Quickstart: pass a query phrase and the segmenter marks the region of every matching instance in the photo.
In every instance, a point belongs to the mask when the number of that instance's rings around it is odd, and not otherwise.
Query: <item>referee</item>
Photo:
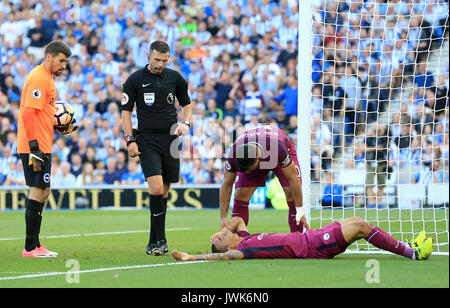
[[[165,234],[165,227],[167,200],[170,184],[179,181],[179,142],[178,137],[187,133],[191,125],[190,120],[192,113],[187,81],[176,71],[165,67],[168,63],[170,56],[170,48],[166,42],[157,40],[151,43],[148,55],[149,64],[130,75],[123,85],[123,94],[121,102],[122,108],[122,122],[129,155],[133,157],[139,155],[145,178],[148,184],[150,196],[150,236],[146,251],[150,255],[162,255],[168,252],[167,242]],[[177,110],[175,104],[176,98],[183,109],[183,119],[182,123],[177,123]],[[138,123],[138,130],[133,132],[131,116],[135,105]]]

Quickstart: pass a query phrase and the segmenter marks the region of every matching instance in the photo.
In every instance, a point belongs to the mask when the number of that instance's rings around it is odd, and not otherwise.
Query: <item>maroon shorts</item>
[[[290,185],[288,179],[284,175],[281,167],[278,167],[274,169],[259,169],[249,173],[243,172],[237,172],[237,176],[235,184],[235,188],[250,187],[262,187],[266,185],[267,176],[271,170],[273,170],[279,181],[282,187],[289,187]],[[294,164],[297,171],[298,177],[301,184],[302,182],[301,171],[297,156],[297,154],[294,145],[289,138],[286,144],[288,148],[290,156]]]
[[[329,259],[345,251],[349,244],[345,241],[342,232],[341,226],[337,221],[320,229],[308,230],[305,235],[306,235],[308,242],[308,247],[307,258]]]

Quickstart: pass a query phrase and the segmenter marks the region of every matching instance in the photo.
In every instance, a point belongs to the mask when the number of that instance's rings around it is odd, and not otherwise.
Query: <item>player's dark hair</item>
[[[156,51],[160,53],[165,53],[170,52],[170,48],[168,44],[166,42],[159,40],[155,40],[157,41],[152,42],[150,46],[150,53],[152,53],[152,51]]]
[[[67,57],[69,57],[73,54],[72,53],[69,46],[64,42],[62,41],[51,41],[45,48],[44,54],[51,54],[52,56],[56,56],[60,53],[61,53]]]
[[[246,171],[256,162],[257,158],[256,145],[244,144],[242,145],[237,147],[236,152],[236,160],[237,168],[239,172],[244,172]]]
[[[211,245],[211,249],[212,253],[221,253],[226,252],[225,250],[221,251],[223,250],[218,249],[214,243]]]
[[[218,253],[219,252],[217,248],[214,243],[211,245],[211,249],[212,253]]]

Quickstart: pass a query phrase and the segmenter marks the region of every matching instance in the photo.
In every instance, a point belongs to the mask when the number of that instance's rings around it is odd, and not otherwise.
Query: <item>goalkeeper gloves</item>
[[[42,171],[46,162],[49,158],[40,150],[39,145],[37,140],[31,140],[33,141],[29,141],[30,152],[29,159],[29,165],[33,165],[33,170],[36,172]]]
[[[78,127],[79,126],[74,126],[74,123],[76,123],[76,119],[74,117],[71,122],[67,125],[61,125],[55,126],[55,130],[59,132],[61,134],[65,135],[71,133],[77,129]]]

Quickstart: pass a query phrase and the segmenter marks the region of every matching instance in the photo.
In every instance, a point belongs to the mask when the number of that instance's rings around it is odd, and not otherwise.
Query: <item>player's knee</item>
[[[371,229],[371,225],[366,221],[364,219],[357,217],[360,218],[354,221],[354,225],[357,229],[359,234],[362,236],[363,236],[369,233]]]
[[[235,200],[240,200],[245,201],[250,200],[251,196],[247,190],[243,189],[237,189],[235,192],[234,196]]]
[[[162,183],[151,182],[150,184],[149,182],[149,188],[150,194],[155,195],[163,195],[164,191],[164,187]]]
[[[48,198],[50,194],[51,190],[51,188],[50,187],[42,188],[37,188],[31,187],[29,193],[29,199],[35,200],[39,202],[45,202]]]
[[[150,194],[155,195],[163,195],[163,188],[161,187],[155,186],[157,187],[151,187],[150,192]]]
[[[51,192],[51,188],[49,187],[48,187],[44,189],[43,193],[43,197],[44,201],[47,200]]]

